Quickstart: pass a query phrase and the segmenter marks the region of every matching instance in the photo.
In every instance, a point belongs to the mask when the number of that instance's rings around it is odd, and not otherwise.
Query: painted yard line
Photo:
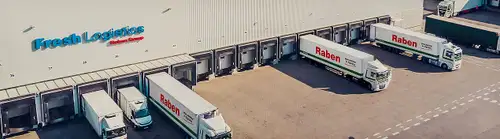
[[[416,126],[420,125],[420,123],[415,123],[414,126]]]
[[[456,103],[457,101],[458,100],[454,100],[453,102],[452,100],[452,103]]]
[[[483,96],[478,96],[475,98],[479,99]]]
[[[441,109],[439,108],[441,107],[437,107],[437,108],[434,109],[436,110]]]
[[[432,112],[430,111],[429,111],[424,114],[430,114]]]
[[[439,115],[440,114],[436,114],[432,116],[435,118],[439,116]]]
[[[491,98],[483,98],[483,100],[487,101]]]
[[[411,119],[410,119],[405,122],[411,122],[413,120]]]
[[[428,118],[423,121],[426,122],[430,120],[429,118]]]
[[[388,128],[384,131],[388,131],[392,129],[393,128]]]
[[[496,92],[498,90],[494,89],[492,90],[490,91],[492,92]]]
[[[446,110],[442,112],[444,114],[449,112],[450,111]]]
[[[421,118],[422,116],[423,115],[420,115],[416,116],[416,118]]]
[[[455,106],[451,108],[452,110],[458,108]]]
[[[386,137],[382,138],[383,139],[388,139],[387,135]]]
[[[484,93],[485,96],[491,94],[489,93]]]
[[[493,103],[497,103],[499,101],[495,100],[493,100],[489,102]]]
[[[402,123],[400,123],[395,126],[398,127],[402,125]]]
[[[405,131],[411,128],[409,127],[407,127],[402,130]]]
[[[474,101],[474,99],[470,99],[470,100],[467,101],[470,102]]]
[[[376,133],[372,136],[376,136],[380,135],[380,133]]]
[[[391,134],[394,136],[397,135],[401,132],[395,132]]]
[[[464,103],[460,103],[462,104],[458,104],[462,106],[466,104]]]

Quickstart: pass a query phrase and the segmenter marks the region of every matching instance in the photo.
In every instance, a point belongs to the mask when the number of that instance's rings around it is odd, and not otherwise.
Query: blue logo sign
[[[113,28],[107,31],[103,32],[98,32],[94,33],[90,36],[88,32],[84,32],[82,35],[78,35],[75,33],[63,38],[47,39],[43,38],[39,38],[35,39],[32,43],[34,52],[36,50],[48,48],[62,47],[83,43],[88,43],[92,42],[99,41],[99,40],[103,42],[107,41],[113,38],[116,38],[140,34],[144,32],[144,26],[139,26],[137,27],[124,27],[120,29],[114,30]]]

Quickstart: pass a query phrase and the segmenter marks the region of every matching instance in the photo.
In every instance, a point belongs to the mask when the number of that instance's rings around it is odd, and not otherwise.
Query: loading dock
[[[146,88],[149,88],[147,82],[145,82],[145,77],[148,75],[163,72],[170,74],[171,72],[170,73],[171,63],[164,59],[162,59],[160,63],[164,65],[157,67],[151,67],[145,66],[147,65],[143,63],[135,64],[134,66],[142,70],[140,79],[140,83],[142,87],[140,89],[144,94],[145,96],[149,96],[149,90]],[[150,62],[146,62],[144,63],[148,63]],[[153,64],[148,64],[151,65]]]
[[[235,66],[236,56],[236,47],[234,46],[229,46],[231,47],[219,48],[221,49],[216,49],[214,53],[215,55],[215,76],[220,76],[225,75],[232,74],[233,70],[237,67]]]
[[[139,72],[136,72],[131,69],[127,66],[122,66],[124,67],[115,68],[111,70],[116,73],[116,76],[112,76],[109,81],[110,87],[110,93],[114,101],[117,102],[119,94],[117,94],[118,89],[120,89],[126,87],[130,87],[132,86],[138,89],[139,89]]]
[[[344,45],[348,45],[348,30],[347,32],[348,28],[348,24],[339,24],[341,25],[336,25],[332,27],[333,29],[333,35],[334,33],[333,41],[334,41],[340,44]]]
[[[87,93],[102,90],[108,91],[109,88],[108,84],[108,80],[110,76],[105,72],[103,71],[98,71],[100,72],[96,72],[87,74],[77,75],[70,78],[73,79],[77,85],[76,86],[77,97],[76,98],[77,101],[76,106],[78,113],[77,115],[82,116],[81,105],[81,95]]]
[[[204,80],[208,80],[209,76],[213,74],[214,56],[213,51],[205,51],[203,52],[202,52],[191,54],[192,57],[196,59],[197,64],[196,66],[197,80],[200,81]]]
[[[73,119],[76,114],[75,111],[75,104],[73,90],[73,86],[68,84],[61,79],[57,80],[44,82],[44,83],[37,84],[37,88],[39,89],[39,93],[41,101],[41,116],[40,123],[44,126],[55,123],[61,122],[66,120]]]
[[[278,38],[271,38],[273,39],[269,39],[260,41],[259,48],[259,63],[258,61],[260,67],[264,65],[277,63],[278,57]]]
[[[238,63],[237,67],[238,71],[241,71],[249,69],[253,69],[255,64],[257,63],[257,54],[258,48],[257,50],[258,44],[257,42],[251,42],[253,43],[241,44],[243,45],[238,45]]]
[[[196,59],[186,54],[181,54],[183,55],[179,55],[166,58],[170,60],[171,66],[171,75],[180,82],[184,84],[190,88],[192,88],[192,86],[196,85],[197,81],[196,64]]]
[[[0,122],[2,131],[2,137],[8,136],[13,134],[27,131],[38,127],[38,121],[40,113],[36,111],[39,107],[36,102],[39,102],[40,98],[37,96],[38,88],[34,85],[30,85],[26,86],[23,86],[0,91],[0,106],[1,118]]]
[[[370,34],[370,25],[377,23],[378,19],[377,21],[377,18],[372,18],[364,20],[363,29],[362,31],[363,33],[362,32],[363,36],[362,34],[363,41],[367,40]]]
[[[391,17],[389,15],[385,15],[385,16],[378,17],[378,22],[381,23],[387,24],[390,25],[391,23]]]
[[[362,39],[362,35],[363,21],[355,21],[357,22],[352,22],[348,24],[349,29],[348,42],[349,45],[356,44],[360,43],[360,42]]]
[[[279,38],[279,57],[277,57],[281,60],[286,59],[296,59],[298,54],[298,50],[297,36],[295,35],[287,35]]]
[[[328,40],[333,40],[332,29],[331,27],[328,27],[326,28],[317,29],[315,33],[315,34],[320,37]]]

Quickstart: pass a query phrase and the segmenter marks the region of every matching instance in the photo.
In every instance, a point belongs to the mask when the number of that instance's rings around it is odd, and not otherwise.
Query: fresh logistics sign
[[[75,33],[63,38],[48,39],[42,38],[37,38],[32,42],[33,46],[33,50],[40,50],[38,49],[61,47],[83,43],[88,43],[98,41],[104,42],[109,40],[113,38],[119,38],[127,36],[135,35],[140,34],[144,32],[144,26],[139,26],[137,27],[124,27],[120,29],[114,30],[113,28],[107,31],[103,32],[96,32],[91,35],[90,36],[88,32],[84,32],[82,35],[78,35]],[[111,45],[119,44],[123,43],[143,40],[145,37],[141,36],[139,37],[132,37],[127,39],[117,40],[113,40],[108,43]]]

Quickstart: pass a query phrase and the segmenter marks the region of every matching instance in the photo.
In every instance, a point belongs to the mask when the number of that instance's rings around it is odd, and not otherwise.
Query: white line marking
[[[443,106],[445,107],[449,104],[445,104]]]
[[[384,131],[388,131],[392,129],[393,128],[388,128]]]
[[[489,95],[489,93],[484,93],[484,95]]]
[[[421,115],[417,116],[415,117],[418,118],[422,117],[422,115]]]
[[[484,98],[483,100],[487,101],[488,100],[491,98]]]
[[[476,93],[480,92],[482,90],[477,90]]]
[[[413,120],[411,119],[410,119],[405,122],[411,122]]]
[[[459,104],[462,106],[466,104],[464,103]]]
[[[449,112],[450,111],[446,110],[442,112],[444,114]]]
[[[437,108],[434,109],[436,110],[441,109],[439,108],[441,107],[437,107]]]
[[[474,99],[470,99],[470,100],[467,101],[470,102],[474,101]]]
[[[461,100],[465,98],[463,97],[460,98]]]
[[[458,101],[456,100],[455,100],[451,103],[456,103]]]
[[[400,132],[395,132],[391,134],[394,136],[400,134],[398,133]]]
[[[458,108],[455,106],[451,108],[452,110]]]
[[[433,117],[435,118],[439,116],[439,114],[435,114]]]
[[[385,138],[381,138],[384,139],[388,139],[388,137],[383,137]]]
[[[432,111],[428,111],[428,112],[425,113],[427,114],[432,113],[430,112]]]
[[[381,138],[383,136],[379,136],[376,138]]]
[[[423,121],[426,122],[430,120],[429,118],[428,118]]]
[[[407,127],[402,130],[405,131],[411,128],[409,127]]]
[[[372,136],[376,136],[380,134],[381,133],[376,133]]]
[[[398,127],[402,125],[401,123],[400,123],[395,126]]]
[[[485,88],[482,89],[484,90],[488,88],[489,87],[485,87]]]
[[[364,139],[370,139],[368,137]]]
[[[496,92],[498,90],[495,89],[490,92]]]
[[[415,123],[414,126],[416,126],[420,125],[420,123]]]
[[[483,96],[478,96],[475,98],[479,99]]]
[[[495,100],[493,100],[489,102],[493,103],[497,103],[499,101]]]
[[[492,84],[490,85],[491,87],[495,85],[496,84]]]

